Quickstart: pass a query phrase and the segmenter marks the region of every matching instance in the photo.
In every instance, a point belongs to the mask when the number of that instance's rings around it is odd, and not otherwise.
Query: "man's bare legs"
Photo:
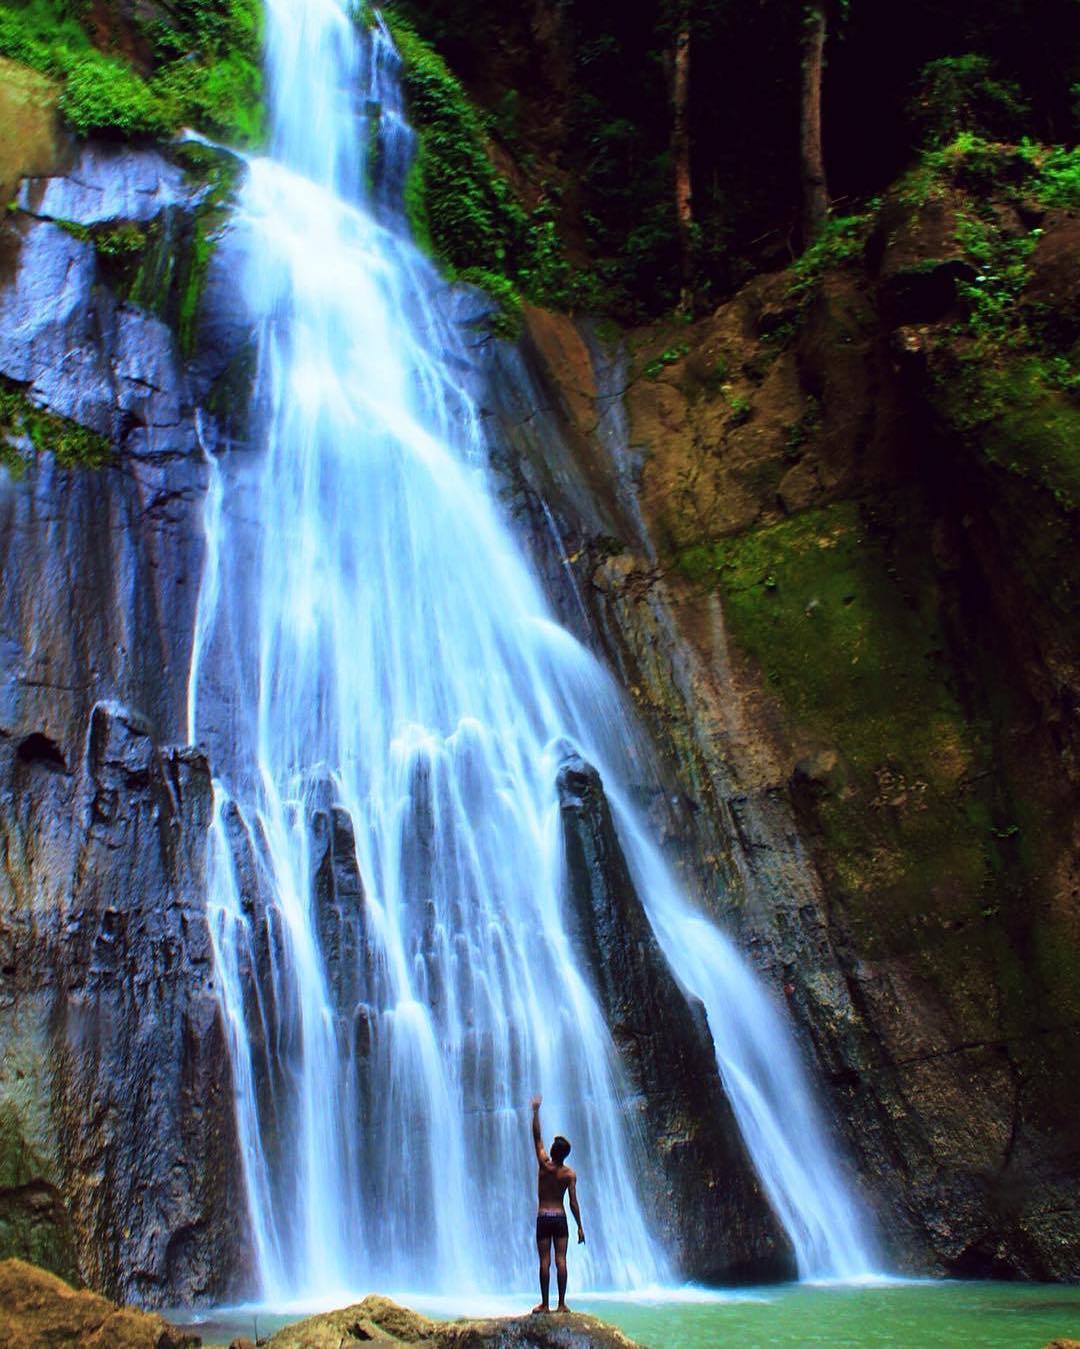
[[[541,1313],[549,1311],[550,1262],[550,1249],[552,1240],[551,1236],[537,1237],[537,1247],[539,1259],[539,1278],[541,1301],[539,1305],[533,1309],[533,1313]],[[565,1288],[565,1241],[562,1241],[563,1257],[560,1278],[560,1301]]]
[[[555,1257],[558,1292],[558,1304],[556,1309],[559,1313],[568,1311],[565,1302],[565,1297],[567,1281],[567,1270],[566,1257],[568,1241],[568,1236],[560,1236],[555,1238]],[[543,1284],[546,1291],[546,1277]]]

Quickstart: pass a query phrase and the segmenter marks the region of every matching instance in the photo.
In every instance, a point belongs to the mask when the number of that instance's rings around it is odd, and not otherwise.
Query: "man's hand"
[[[532,1097],[530,1102],[531,1108],[535,1111],[539,1110],[542,1103],[542,1097],[538,1095]]]
[[[578,1244],[585,1244],[585,1235],[582,1227],[579,1224],[578,1229]]]

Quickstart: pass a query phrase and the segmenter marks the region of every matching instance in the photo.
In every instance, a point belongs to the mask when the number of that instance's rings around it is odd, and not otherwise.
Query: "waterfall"
[[[605,774],[621,836],[659,940],[679,979],[706,1003],[726,1087],[766,1190],[793,1239],[803,1275],[848,1275],[868,1269],[869,1257],[783,1022],[728,943],[678,892],[642,822],[618,792],[627,714],[606,672],[555,620],[492,500],[477,410],[457,379],[461,340],[433,302],[443,283],[411,243],[395,201],[412,150],[390,37],[376,15],[369,30],[354,22],[351,0],[267,0],[267,63],[273,130],[269,156],[252,160],[237,219],[249,260],[243,282],[259,337],[253,420],[258,448],[219,456],[206,503],[207,557],[196,627],[190,702],[191,737],[209,745],[217,774],[207,906],[231,1062],[255,1256],[267,1301],[375,1287],[487,1292],[529,1286],[534,1276],[528,1237],[534,1181],[526,1101],[542,1089],[546,1128],[567,1134],[590,1164],[582,1195],[589,1237],[575,1270],[577,1286],[630,1288],[674,1279],[664,1251],[650,1238],[638,1182],[641,1146],[620,1109],[627,1090],[618,1054],[569,939],[562,910],[563,858],[555,783],[560,747],[569,739]],[[369,117],[379,116],[383,194],[368,200],[364,159]]]

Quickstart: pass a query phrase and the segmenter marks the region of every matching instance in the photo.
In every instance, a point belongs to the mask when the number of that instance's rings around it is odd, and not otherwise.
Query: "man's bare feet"
[[[542,1303],[532,1309],[531,1314],[545,1314],[550,1312],[550,1308],[546,1303]]]
[[[557,1313],[570,1313],[571,1309],[564,1303],[559,1303],[555,1309]]]

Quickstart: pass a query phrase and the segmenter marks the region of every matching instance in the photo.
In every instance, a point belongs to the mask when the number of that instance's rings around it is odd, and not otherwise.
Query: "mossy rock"
[[[807,783],[835,887],[866,950],[880,955],[918,945],[926,916],[965,922],[979,919],[1000,868],[994,796],[979,787],[992,762],[988,725],[968,713],[953,680],[932,557],[925,544],[932,527],[909,497],[862,504],[846,500],[681,555],[680,566],[694,581],[719,588],[731,634],[787,709],[801,741],[833,754],[838,767],[822,780]]]
[[[78,1274],[74,1235],[70,1217],[57,1188],[51,1169],[35,1152],[25,1136],[22,1119],[12,1100],[0,1102],[0,1259],[15,1257],[45,1268],[65,1279],[76,1279]]]
[[[112,450],[107,439],[90,429],[46,409],[33,402],[17,384],[0,375],[0,464],[14,476],[20,476],[29,461],[38,454],[51,453],[62,468],[102,468],[110,461]]]
[[[5,203],[13,197],[19,181],[26,176],[50,174],[58,170],[67,156],[68,148],[61,130],[57,110],[60,88],[58,83],[13,60],[0,57],[0,195],[0,201]]]

